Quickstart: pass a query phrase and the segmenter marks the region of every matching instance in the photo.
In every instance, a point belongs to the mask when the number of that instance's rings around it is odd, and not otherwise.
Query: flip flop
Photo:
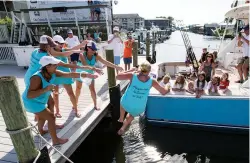
[[[62,115],[59,113],[57,113],[55,114],[56,118],[62,118]]]

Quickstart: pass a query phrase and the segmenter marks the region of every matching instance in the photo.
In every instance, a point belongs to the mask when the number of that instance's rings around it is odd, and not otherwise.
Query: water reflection
[[[194,162],[207,163],[205,162],[214,163],[237,163],[241,163],[248,162],[249,137],[246,135],[219,133],[208,131],[204,131],[189,129],[178,129],[170,128],[148,125],[141,123],[140,127],[143,132],[143,142],[147,145],[155,147],[162,155],[164,161],[172,159],[172,162],[174,156],[177,160],[182,158],[189,162]]]
[[[248,135],[236,135],[221,133],[217,133],[197,130],[168,128],[164,127],[148,125],[142,120],[138,118],[135,119],[127,132],[121,137],[116,134],[115,129],[118,126],[113,126],[111,119],[105,118],[86,139],[71,157],[74,163],[80,163],[84,162],[89,163],[164,163],[248,163]]]

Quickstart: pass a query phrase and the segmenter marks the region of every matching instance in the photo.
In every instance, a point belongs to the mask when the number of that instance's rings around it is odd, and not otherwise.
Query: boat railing
[[[111,29],[112,19],[110,13],[111,7],[108,3],[104,3],[100,5],[81,6],[65,7],[43,8],[39,8],[21,9],[18,11],[12,11],[13,27],[12,25],[11,36],[12,43],[19,43],[21,39],[24,40],[29,40],[29,43],[33,44],[34,40],[38,39],[33,35],[39,35],[39,29],[41,30],[40,33],[44,34],[44,29],[46,28],[50,29],[46,32],[49,32],[48,35],[54,36],[54,28],[63,27],[67,27],[69,28],[76,27],[78,36],[81,40],[82,36],[80,28],[91,25],[106,25],[107,29],[107,33],[111,33]],[[81,13],[84,10],[90,9],[92,8],[100,8],[101,10],[100,20],[96,21],[92,21],[88,14],[79,16],[77,13]],[[21,38],[27,34],[24,33],[28,33],[29,38]],[[14,38],[18,35],[19,38]],[[16,30],[19,29],[19,31]]]

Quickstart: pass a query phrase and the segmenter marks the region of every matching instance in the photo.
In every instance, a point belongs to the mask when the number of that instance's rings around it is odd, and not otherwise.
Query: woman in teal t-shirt
[[[118,71],[122,71],[123,69],[123,68],[113,64],[110,62],[104,59],[99,55],[96,53],[97,49],[96,45],[93,41],[89,41],[87,45],[85,47],[85,53],[79,55],[80,63],[77,64],[82,65],[94,66],[97,61],[98,61],[105,65],[109,67],[114,68]],[[92,80],[89,86],[90,91],[92,99],[94,103],[94,109],[99,110],[99,109],[97,106],[96,95],[95,88],[95,84],[94,80]],[[82,84],[82,80],[78,78],[77,80],[76,78],[76,92],[75,92],[77,103],[81,92]],[[80,72],[84,71],[92,74],[95,73],[91,70],[85,70],[77,69],[76,72]]]
[[[123,95],[121,99],[120,114],[119,122],[123,123],[123,125],[118,132],[119,135],[122,135],[125,131],[129,124],[130,125],[135,116],[142,114],[145,110],[149,93],[149,92],[152,86],[153,87],[157,90],[163,95],[167,94],[170,91],[160,86],[160,85],[157,81],[151,78],[150,78],[149,74],[151,70],[151,66],[150,64],[145,62],[146,63],[141,64],[138,72],[132,72],[136,70],[134,69],[130,70],[126,72],[120,73],[115,77],[119,80],[130,80],[130,83],[128,87]],[[128,112],[126,119],[124,120],[125,111]]]
[[[43,128],[46,120],[48,123],[48,129],[51,136],[53,145],[64,144],[69,140],[67,139],[58,138],[56,132],[57,126],[55,123],[55,117],[53,113],[54,107],[53,105],[48,105],[49,98],[51,93],[54,89],[53,83],[56,77],[73,78],[83,77],[84,78],[97,78],[97,75],[95,75],[84,73],[72,73],[68,72],[68,73],[56,70],[58,65],[61,61],[51,56],[45,56],[40,59],[39,63],[41,66],[39,71],[33,74],[29,81],[28,81],[26,89],[22,95],[23,103],[25,108],[28,112],[33,113],[39,117],[38,122],[38,129],[41,135],[42,134],[46,133]]]
[[[57,118],[61,118],[62,117],[60,113],[59,106],[59,85],[63,85],[68,94],[70,98],[70,100],[73,106],[72,108],[75,112],[75,116],[79,118],[80,117],[80,113],[78,113],[78,109],[77,107],[75,94],[74,94],[72,86],[73,82],[74,82],[72,78],[57,77],[54,82],[55,86],[56,84],[55,90],[53,93],[53,97],[54,99],[56,112],[55,115]],[[61,52],[70,50],[79,49],[80,47],[81,46],[77,46],[71,49],[64,49],[65,41],[60,35],[56,35],[53,37],[53,41],[54,41],[60,46],[58,46],[54,49],[57,51],[61,51]],[[83,70],[84,69],[96,71],[98,72],[102,70],[89,66],[87,66],[71,64],[73,66],[77,66],[76,68]],[[63,56],[59,56],[55,58],[59,59],[62,62],[66,64],[69,64],[68,57]],[[70,68],[66,67],[65,67],[60,66],[56,69],[64,72],[71,72]]]

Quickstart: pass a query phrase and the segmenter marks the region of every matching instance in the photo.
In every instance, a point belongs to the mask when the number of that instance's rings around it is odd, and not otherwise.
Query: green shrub
[[[8,31],[10,35],[11,31],[12,19],[7,16],[5,18],[1,19],[0,20],[0,24],[5,25],[7,25]]]

